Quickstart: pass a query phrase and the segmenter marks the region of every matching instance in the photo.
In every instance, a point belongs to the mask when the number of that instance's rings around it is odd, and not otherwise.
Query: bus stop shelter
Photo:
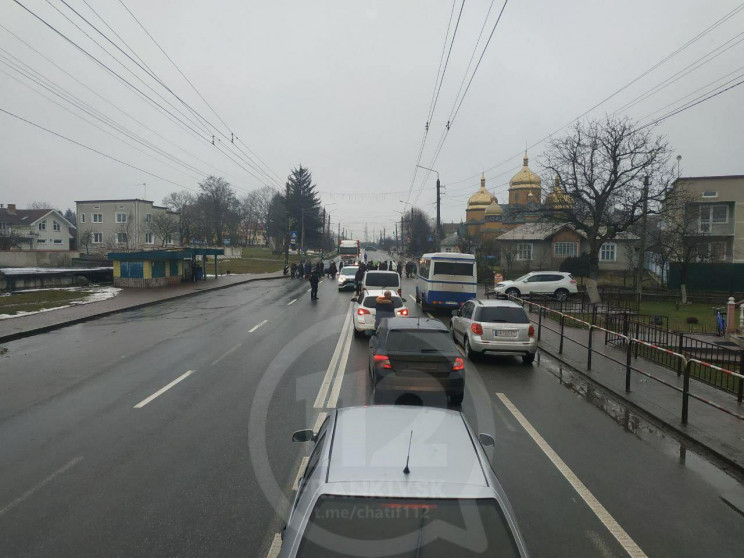
[[[217,278],[218,256],[224,255],[224,249],[220,248],[190,248],[120,252],[111,252],[106,255],[113,263],[113,276],[114,286],[119,287],[148,288],[169,286],[191,279],[198,268],[198,260],[201,255],[202,262],[203,278],[206,280],[207,256],[214,256],[214,277]]]

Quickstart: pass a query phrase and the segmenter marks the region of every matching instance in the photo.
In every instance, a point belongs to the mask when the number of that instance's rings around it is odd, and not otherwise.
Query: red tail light
[[[369,315],[370,313],[370,311],[364,308],[360,307],[357,311],[357,315],[361,315],[359,316],[365,315]]]
[[[376,354],[378,355],[374,355],[373,359],[375,364],[381,364],[383,368],[387,369],[391,369],[392,367],[389,360],[388,356],[382,355]]]
[[[409,314],[409,312],[407,308],[404,308],[399,311],[399,315],[404,316],[408,316]]]
[[[535,335],[535,330],[533,325],[530,325],[528,329],[528,336],[530,337],[534,337]]]
[[[576,280],[575,279],[571,279],[570,282],[570,283],[575,284],[576,282]]]
[[[465,367],[463,359],[461,357],[457,357],[454,362],[453,367],[453,371],[459,371],[464,370]]]
[[[474,334],[479,335],[483,335],[483,330],[481,324],[477,323],[472,323],[471,326],[471,330]]]

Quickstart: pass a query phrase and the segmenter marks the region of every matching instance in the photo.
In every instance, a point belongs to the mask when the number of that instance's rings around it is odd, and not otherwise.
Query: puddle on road
[[[744,488],[737,478],[737,472],[727,472],[705,456],[698,453],[669,433],[654,425],[619,401],[612,398],[589,382],[584,377],[568,368],[550,356],[538,351],[536,364],[558,379],[559,383],[606,414],[627,432],[650,444],[686,468],[700,476],[703,480],[713,486],[728,504],[744,515]]]

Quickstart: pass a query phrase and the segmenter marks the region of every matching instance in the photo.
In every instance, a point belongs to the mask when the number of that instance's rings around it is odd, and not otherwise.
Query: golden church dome
[[[503,215],[503,208],[499,205],[496,197],[494,195],[493,200],[490,204],[485,210],[485,216],[494,215]]]
[[[545,205],[551,209],[571,209],[573,205],[573,200],[560,185],[560,181],[558,177],[556,177],[554,186],[551,192],[546,196]]]
[[[468,209],[478,209],[488,207],[495,198],[485,187],[485,177],[482,173],[480,189],[468,199]]]
[[[526,152],[525,152],[522,169],[510,180],[510,190],[519,189],[537,189],[541,188],[541,178],[530,169],[528,165],[528,157]]]

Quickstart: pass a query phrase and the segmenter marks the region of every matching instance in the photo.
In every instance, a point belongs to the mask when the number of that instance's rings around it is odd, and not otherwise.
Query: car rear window
[[[481,322],[498,323],[507,323],[528,324],[530,321],[526,313],[522,308],[506,307],[481,307],[477,320]]]
[[[438,262],[434,262],[433,275],[450,275],[473,276],[473,263]]]
[[[368,308],[376,308],[376,296],[369,296],[364,298],[362,305]],[[393,305],[395,309],[403,307],[403,303],[401,298],[397,297],[392,297]]]
[[[388,334],[386,342],[387,349],[392,352],[434,352],[453,353],[457,351],[448,331],[444,330],[434,330],[419,329],[415,330],[391,330]]]
[[[482,556],[517,557],[519,553],[516,542],[502,509],[494,499],[429,499],[322,496],[314,506],[296,556],[305,558],[353,556],[436,557],[478,557]]]
[[[395,287],[399,286],[399,276],[394,272],[367,272],[365,279],[365,285],[368,287]]]

